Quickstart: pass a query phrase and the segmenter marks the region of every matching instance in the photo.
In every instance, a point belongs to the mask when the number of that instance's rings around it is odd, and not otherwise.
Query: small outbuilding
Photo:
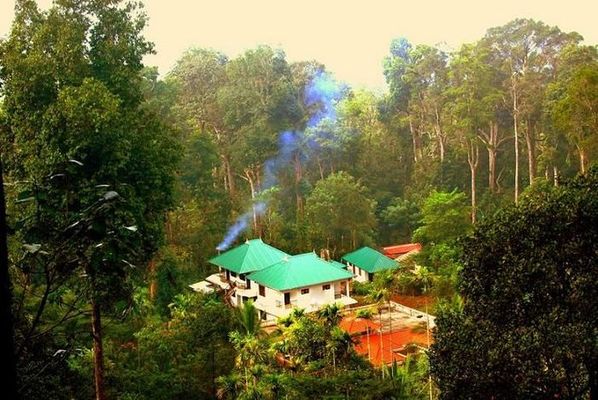
[[[341,258],[347,263],[347,270],[353,274],[355,280],[359,282],[364,282],[373,281],[375,274],[382,271],[395,269],[399,267],[399,263],[396,261],[369,247],[366,246],[346,254]]]
[[[405,244],[395,245],[383,247],[382,249],[385,255],[390,258],[400,261],[404,260],[420,252],[422,248],[421,243],[409,243]]]

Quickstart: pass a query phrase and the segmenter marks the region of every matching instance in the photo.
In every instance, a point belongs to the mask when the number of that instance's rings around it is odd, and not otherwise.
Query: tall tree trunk
[[[513,122],[514,134],[515,164],[515,168],[514,175],[515,173],[514,182],[514,196],[515,204],[519,203],[518,202],[519,192],[519,163],[518,130],[518,105],[516,84],[514,82],[512,87],[513,95]]]
[[[445,154],[445,138],[443,133],[442,132],[440,121],[440,116],[437,108],[435,108],[435,127],[436,135],[438,140],[440,157],[440,162],[442,163],[444,162]]]
[[[94,298],[92,300],[92,326],[93,348],[94,379],[95,385],[96,400],[105,400],[106,398],[104,384],[104,373],[103,350],[100,307],[95,298],[95,294],[93,294]],[[95,287],[91,290],[95,291]]]
[[[243,178],[249,183],[252,201],[252,223],[254,235],[261,238],[261,234],[258,213],[255,202],[257,194],[257,188],[256,175],[253,169],[255,167],[251,167],[245,169]]]
[[[425,302],[426,326],[427,346],[428,350],[431,347],[430,332],[429,322],[430,316],[428,313],[428,299],[426,295]],[[431,371],[428,371],[428,382],[429,396],[429,400],[432,400],[433,398],[432,384]]]
[[[413,151],[414,162],[418,162],[420,158],[419,155],[419,139],[418,134],[415,129],[412,121],[410,117],[409,120],[409,126],[412,139]]]
[[[155,259],[151,259],[153,260],[150,260],[148,268],[149,272],[150,285],[149,286],[149,296],[151,301],[154,301],[157,293],[157,277],[156,264]]]
[[[368,361],[371,361],[371,352],[370,339],[370,335],[369,326],[367,326],[367,339],[368,357]]]
[[[468,144],[468,163],[470,168],[471,184],[471,220],[474,225],[476,221],[477,208],[476,197],[476,182],[477,170],[479,163],[479,146],[474,140],[470,140]]]
[[[12,304],[12,295],[8,265],[8,259],[7,236],[8,232],[6,218],[2,161],[0,158],[0,310],[1,317],[0,324],[0,365],[2,369],[4,377],[3,392],[6,399],[18,399],[15,348],[13,325]]]
[[[379,333],[380,345],[379,347],[381,364],[382,378],[384,378],[384,350],[383,346],[382,327],[381,310],[379,310],[379,325],[380,323]]]
[[[302,219],[304,212],[304,203],[303,196],[301,190],[301,184],[303,177],[303,171],[299,151],[295,151],[294,157],[295,177],[296,206],[297,210],[297,214],[298,218]]]
[[[229,155],[223,153],[222,157],[223,169],[224,167],[226,182],[226,186],[225,188],[228,192],[231,197],[234,197],[236,190],[233,173],[231,166],[230,159]]]
[[[585,175],[586,171],[586,156],[585,149],[581,148],[583,147],[578,146],[579,157],[580,161],[580,171],[582,175]]]
[[[496,174],[498,149],[503,142],[509,138],[504,137],[500,139],[499,135],[498,122],[492,120],[488,125],[488,131],[480,129],[478,132],[478,137],[485,145],[488,155],[488,187],[491,193],[494,193],[498,191],[497,176]]]
[[[532,185],[536,174],[536,161],[535,138],[533,124],[527,119],[525,134],[525,138],[526,142],[528,157],[528,164],[529,184]]]
[[[558,168],[555,166],[553,166],[553,173],[554,185],[555,187],[558,186]]]
[[[320,177],[320,179],[324,180],[324,171],[322,163],[320,156],[317,156],[317,161],[319,169]]]
[[[496,150],[488,148],[488,173],[489,171],[488,179],[489,189],[491,193],[496,193]]]
[[[255,203],[253,204],[252,205],[252,210],[253,226],[254,234],[257,235],[258,233],[258,229],[257,212]],[[251,193],[252,201],[254,201],[256,196],[255,184],[252,178],[250,178],[249,181]]]
[[[16,357],[19,358],[23,352],[29,345],[29,341],[34,333],[40,321],[48,301],[51,289],[52,283],[51,275],[47,264],[45,264],[44,269],[45,285],[44,292],[42,296],[35,315],[26,334],[24,336],[21,341],[21,343],[16,353]]]
[[[594,358],[588,357],[588,361],[586,361],[586,370],[588,371],[589,399],[594,400],[598,398],[598,366]]]
[[[392,310],[390,298],[389,298],[387,302],[389,314],[389,330],[392,334],[393,329],[392,328]]]

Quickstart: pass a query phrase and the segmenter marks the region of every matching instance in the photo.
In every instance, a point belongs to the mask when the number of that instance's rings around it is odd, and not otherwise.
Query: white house
[[[301,308],[309,312],[317,311],[327,304],[337,303],[344,306],[357,303],[349,295],[349,285],[352,275],[342,268],[342,264],[326,261],[320,258],[314,253],[307,253],[294,256],[288,256],[278,262],[258,271],[251,273],[248,277],[253,288],[257,289],[257,298],[254,302],[262,320],[273,320],[277,318],[287,316],[293,308]]]
[[[287,316],[295,307],[304,309],[308,312],[316,311],[328,304],[337,303],[344,306],[357,303],[349,295],[350,281],[354,276],[345,269],[345,265],[334,261],[327,261],[319,257],[314,252],[291,256],[265,243],[260,239],[254,239],[217,256],[208,261],[219,267],[220,272],[207,277],[204,281],[190,285],[193,290],[204,292],[217,287],[225,291],[225,300],[237,307],[252,299],[262,320],[274,320],[279,317]]]

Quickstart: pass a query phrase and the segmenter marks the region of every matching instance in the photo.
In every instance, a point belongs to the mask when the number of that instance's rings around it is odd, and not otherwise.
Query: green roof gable
[[[245,274],[260,270],[279,261],[288,256],[288,254],[265,243],[260,239],[252,239],[243,244],[225,252],[209,260],[209,262],[230,271],[240,274]]]
[[[385,270],[397,268],[399,266],[398,262],[387,257],[383,254],[371,248],[366,246],[345,255],[341,258],[346,261],[370,273],[373,273]]]
[[[294,289],[324,283],[348,279],[352,279],[352,274],[347,271],[332,265],[331,263],[320,258],[314,253],[306,253],[287,258],[262,270],[253,273],[248,276],[249,279],[267,287],[280,291]]]

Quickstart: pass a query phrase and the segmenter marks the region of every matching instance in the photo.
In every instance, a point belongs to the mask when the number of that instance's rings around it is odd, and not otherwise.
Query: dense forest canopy
[[[57,1],[45,12],[32,0],[17,0],[11,33],[0,41],[0,148],[8,222],[8,257],[19,393],[22,398],[170,399],[175,398],[300,398],[323,396],[361,398],[473,398],[492,394],[494,385],[506,387],[508,383],[474,371],[454,356],[455,348],[483,364],[504,361],[484,359],[460,341],[487,335],[483,344],[492,347],[494,336],[473,328],[486,312],[483,328],[496,333],[497,342],[511,337],[496,326],[507,311],[480,291],[481,279],[492,279],[480,265],[486,265],[499,279],[516,281],[521,254],[497,267],[501,238],[527,237],[520,252],[529,256],[521,266],[559,280],[563,271],[548,268],[562,260],[548,251],[534,263],[539,242],[574,239],[564,254],[575,257],[593,228],[549,236],[550,211],[566,226],[594,216],[579,201],[595,206],[595,171],[590,167],[598,159],[598,49],[578,35],[532,19],[518,19],[488,30],[484,36],[451,52],[398,37],[391,44],[382,66],[389,90],[383,93],[354,88],[338,80],[317,59],[289,63],[283,49],[260,45],[232,58],[215,49],[197,47],[186,51],[164,77],[141,61],[154,47],[142,36],[147,19],[139,3],[124,1]],[[256,237],[290,254],[326,249],[333,259],[364,245],[375,247],[419,240],[425,247],[414,269],[355,287],[367,302],[383,305],[395,292],[431,296],[442,302],[437,346],[432,350],[432,370],[437,386],[428,381],[428,360],[423,357],[391,368],[385,379],[353,350],[351,338],[337,327],[340,310],[329,308],[317,315],[294,312],[271,338],[258,327],[251,305],[233,311],[217,297],[188,294],[186,286],[216,271],[207,261],[217,252]],[[595,388],[596,344],[573,340],[571,350],[586,356],[579,363],[560,353],[557,361],[549,357],[569,340],[559,336],[550,341],[545,360],[531,357],[532,369],[540,369],[547,358],[565,375],[534,376],[516,368],[518,383],[498,396],[581,398]],[[596,270],[596,254],[585,251],[588,271],[572,261],[566,288],[547,286],[557,304],[559,290],[567,290],[567,306],[553,305],[559,325],[595,338],[596,322],[581,323],[578,314],[596,315],[595,309],[580,307],[578,295],[595,298],[595,281],[584,280]],[[492,291],[511,290],[523,309],[532,302],[547,303],[528,280],[512,288],[500,280]],[[533,342],[524,348],[504,345],[507,352],[524,354],[544,345],[532,339],[538,333],[522,319],[509,321]],[[284,354],[294,363],[292,375],[274,361],[273,352]],[[546,330],[556,329],[544,313],[535,316]],[[459,392],[459,381],[471,392]],[[547,260],[554,263],[536,271]]]

